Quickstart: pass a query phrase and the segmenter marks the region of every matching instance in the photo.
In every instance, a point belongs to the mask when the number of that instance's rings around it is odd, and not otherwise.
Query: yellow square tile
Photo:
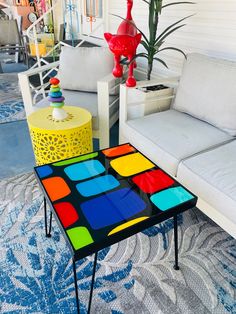
[[[145,171],[154,167],[155,165],[152,163],[140,153],[133,153],[135,154],[131,154],[117,158],[111,161],[111,163],[110,163],[112,167],[116,172],[122,176],[127,177]]]

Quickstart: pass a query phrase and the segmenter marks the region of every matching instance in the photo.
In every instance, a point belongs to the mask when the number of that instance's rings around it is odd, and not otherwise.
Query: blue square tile
[[[52,168],[50,166],[46,165],[44,166],[43,166],[36,168],[36,172],[37,172],[40,178],[42,178],[47,177],[47,176],[52,174],[53,172]]]
[[[105,175],[77,184],[76,187],[80,194],[84,196],[84,197],[88,197],[102,193],[113,189],[119,186],[120,184],[118,180],[113,176],[111,175]]]
[[[100,174],[104,172],[105,170],[104,166],[97,160],[87,160],[89,161],[79,162],[81,163],[74,164],[65,168],[64,170],[66,174],[70,179],[70,180],[74,181],[87,179]]]
[[[99,229],[117,223],[126,221],[133,216],[143,211],[146,207],[145,202],[134,192],[128,188],[124,188],[114,192],[108,193],[88,201],[81,204],[81,209],[88,222],[93,229]]]
[[[167,189],[160,192],[152,195],[150,199],[153,204],[157,206],[160,210],[164,211],[174,207],[190,200],[194,198],[195,197],[182,187],[180,186],[181,187],[176,187]]]

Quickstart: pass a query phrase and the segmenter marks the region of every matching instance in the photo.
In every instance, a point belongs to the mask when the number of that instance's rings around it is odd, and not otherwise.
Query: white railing
[[[33,42],[35,46],[36,58],[36,62],[32,68],[39,67],[41,67],[42,63],[47,64],[48,62],[42,58],[40,57],[39,42],[37,34],[37,29],[42,21],[50,14],[51,15],[54,9],[58,4],[60,2],[55,1],[54,5],[53,5],[42,15],[31,25],[28,28],[26,34],[28,36],[29,42]],[[43,86],[44,86],[44,80],[43,73],[40,72],[39,75],[40,81],[40,85]],[[45,89],[42,90],[44,91],[41,90],[42,93],[45,98]],[[33,86],[32,84],[32,88],[37,89]],[[37,90],[34,91],[37,93]]]
[[[51,50],[47,51],[45,55],[41,57],[40,52],[39,45],[39,41],[37,29],[38,29],[40,24],[47,16],[52,14],[57,5],[60,4],[60,1],[55,1],[53,5],[28,28],[26,33],[30,42],[35,44],[36,63],[29,69],[32,70],[37,68],[41,68],[44,65],[49,65],[50,61],[46,60],[47,57],[54,55],[56,51],[60,51],[61,46],[67,46],[71,47],[72,46],[60,40]],[[53,63],[58,65],[52,68],[49,68],[49,70],[44,72],[40,71],[36,72],[39,76],[40,82],[40,87],[36,87],[30,84],[31,89],[34,90],[35,95],[34,96],[34,100],[41,94],[44,98],[46,95],[46,90],[49,85],[47,77],[54,71],[58,71],[59,62],[57,63]],[[101,19],[101,22],[88,34],[82,36],[82,31],[79,37],[82,37],[80,42],[74,48],[80,47],[83,43],[97,32],[100,28],[105,26],[105,21]]]
[[[55,1],[54,5],[53,5],[42,15],[31,25],[28,28],[26,34],[31,42],[34,42],[35,47],[36,57],[37,61],[36,66],[41,66],[41,61],[39,48],[39,42],[38,38],[37,29],[42,21],[49,15],[51,15],[53,11],[55,8],[59,3],[58,1]]]

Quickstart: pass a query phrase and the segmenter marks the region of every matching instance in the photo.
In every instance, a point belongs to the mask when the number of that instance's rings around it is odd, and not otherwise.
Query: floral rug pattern
[[[13,121],[22,120],[26,118],[25,116],[25,112],[21,94],[18,81],[18,77],[17,74],[0,74],[0,123],[12,122]]]
[[[202,313],[236,313],[236,241],[195,208],[179,216],[179,245],[180,271],[174,271],[173,221],[169,220],[146,230],[121,242],[99,252],[96,274],[94,294],[91,313],[114,314],[149,313],[157,314]],[[74,287],[71,258],[70,252],[54,220],[53,223],[52,238],[44,238],[43,198],[33,174],[29,173],[0,181],[0,312],[5,314],[36,313],[64,313],[68,314],[76,313]],[[81,309],[81,313],[86,313],[92,272],[93,256],[77,261],[77,274]]]

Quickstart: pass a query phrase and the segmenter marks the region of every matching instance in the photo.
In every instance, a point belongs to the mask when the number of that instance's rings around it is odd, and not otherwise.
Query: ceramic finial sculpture
[[[50,102],[50,106],[53,107],[52,117],[56,120],[61,120],[65,119],[68,115],[64,109],[63,110],[64,102],[65,98],[62,95],[62,93],[59,85],[60,81],[59,79],[55,78],[51,78],[50,81],[51,87],[50,85],[50,90],[49,94],[48,99]]]
[[[120,62],[122,56],[126,57],[130,63],[129,66],[128,79],[127,77],[126,85],[129,87],[136,87],[136,81],[133,74],[134,70],[134,67],[136,67],[136,62],[132,60],[136,53],[137,48],[141,41],[141,34],[137,33],[137,29],[134,22],[132,18],[132,14],[133,0],[127,0],[127,14],[126,19],[122,21],[119,27],[118,26],[117,34],[114,35],[110,33],[105,33],[104,36],[108,44],[111,51],[114,55],[114,59],[115,65],[113,71],[113,75],[116,77],[122,77],[123,73],[123,68]]]

